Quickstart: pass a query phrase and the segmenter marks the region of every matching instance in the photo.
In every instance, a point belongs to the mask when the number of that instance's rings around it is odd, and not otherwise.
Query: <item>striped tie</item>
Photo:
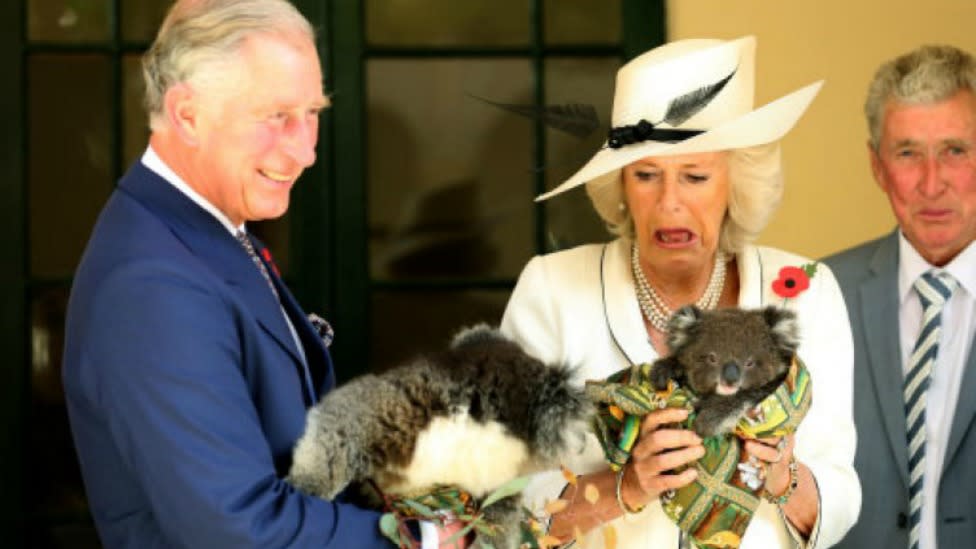
[[[909,496],[910,500],[909,537],[909,549],[918,549],[922,501],[923,473],[925,465],[925,442],[926,438],[925,419],[926,395],[939,346],[941,311],[956,285],[956,281],[948,273],[928,271],[914,283],[923,307],[921,330],[910,358],[910,367],[905,379],[903,393],[905,404],[910,479]]]
[[[248,235],[243,230],[239,230],[234,234],[238,241],[248,254],[269,286],[276,299],[280,299],[277,291],[266,267],[258,255]]]

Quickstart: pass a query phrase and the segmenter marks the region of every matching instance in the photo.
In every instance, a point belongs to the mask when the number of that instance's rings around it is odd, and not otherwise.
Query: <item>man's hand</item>
[[[445,521],[444,526],[438,528],[439,542],[439,547],[443,549],[465,549],[468,545],[468,535],[461,536],[457,534],[462,531],[465,524],[457,520]]]
[[[432,521],[424,520],[419,523],[421,536],[419,549],[464,549],[468,547],[469,543],[469,535],[458,535],[464,528],[464,523],[459,520],[445,519],[442,526]]]

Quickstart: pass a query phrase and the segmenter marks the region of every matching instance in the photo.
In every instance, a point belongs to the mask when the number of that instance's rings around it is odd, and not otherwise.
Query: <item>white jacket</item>
[[[534,258],[524,268],[503,317],[501,329],[543,362],[567,364],[578,369],[576,376],[581,385],[586,379],[601,379],[633,363],[653,362],[658,355],[649,342],[636,298],[631,272],[629,242],[619,239],[608,244],[593,244]],[[862,493],[853,465],[856,441],[852,412],[853,345],[846,308],[836,280],[826,265],[819,263],[808,290],[785,302],[798,316],[801,336],[800,355],[812,375],[813,404],[797,433],[795,456],[811,470],[819,488],[820,502],[818,519],[806,547],[825,548],[837,543],[857,519]],[[772,284],[783,266],[801,266],[812,261],[772,248],[748,246],[737,257],[740,285],[739,306],[747,308],[784,304],[783,298],[772,292]],[[678,548],[678,529],[656,502],[639,514],[624,516],[614,521],[619,549]],[[788,548],[797,544],[778,508],[763,500],[747,530],[740,549]],[[526,502],[536,511],[562,491],[566,482],[557,470],[537,475],[526,491]],[[579,475],[607,467],[596,437],[590,436],[583,454],[564,465]],[[603,549],[603,539],[598,527],[588,535],[582,548]]]

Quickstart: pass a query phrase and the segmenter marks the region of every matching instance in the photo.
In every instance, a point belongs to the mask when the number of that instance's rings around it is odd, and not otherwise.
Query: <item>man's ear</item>
[[[872,174],[876,183],[883,192],[887,193],[887,182],[884,175],[884,171],[881,159],[879,153],[872,144],[870,140],[868,140],[866,145],[868,150]]]
[[[198,96],[190,85],[186,83],[180,83],[170,87],[165,93],[163,100],[164,114],[168,125],[179,139],[189,146],[196,146],[199,142],[199,131],[201,106]]]

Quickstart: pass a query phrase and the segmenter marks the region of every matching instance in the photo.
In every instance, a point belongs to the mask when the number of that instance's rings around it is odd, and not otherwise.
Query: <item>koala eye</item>
[[[714,352],[709,352],[705,357],[706,362],[710,365],[716,365],[718,362],[718,357],[716,353]]]
[[[750,357],[744,362],[744,366],[747,368],[752,368],[756,365],[756,361],[754,358]]]

